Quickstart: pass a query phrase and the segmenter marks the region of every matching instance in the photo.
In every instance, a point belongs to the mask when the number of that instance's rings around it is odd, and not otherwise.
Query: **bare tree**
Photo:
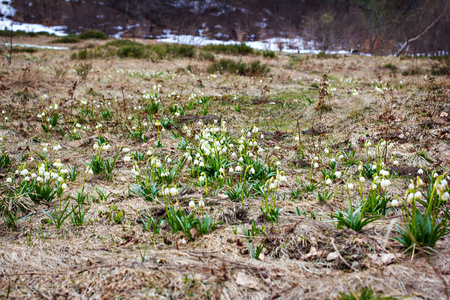
[[[405,49],[410,43],[419,39],[435,25],[442,17],[446,13],[447,9],[447,5],[448,1],[446,1],[444,8],[437,18],[422,32],[418,35],[412,38],[406,39],[406,40],[400,49],[396,54],[397,57],[401,55]]]

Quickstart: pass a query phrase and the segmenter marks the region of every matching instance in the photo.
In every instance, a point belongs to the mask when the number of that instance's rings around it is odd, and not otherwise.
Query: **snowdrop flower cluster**
[[[449,192],[447,192],[448,181],[444,178],[443,178],[440,180],[435,182],[436,189],[436,193],[441,196],[442,200],[447,201],[449,198]],[[437,174],[436,172],[435,174]]]

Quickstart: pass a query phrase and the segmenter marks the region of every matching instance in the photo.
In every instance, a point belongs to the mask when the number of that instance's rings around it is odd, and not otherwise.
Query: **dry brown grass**
[[[189,242],[182,234],[172,234],[165,227],[159,236],[142,230],[140,215],[145,209],[164,212],[162,201],[147,202],[129,195],[128,187],[133,181],[129,166],[120,161],[115,170],[112,182],[98,176],[87,176],[86,189],[93,196],[95,186],[113,193],[106,203],[90,203],[92,221],[78,228],[67,221],[59,230],[44,221],[44,211],[57,203],[35,206],[28,216],[19,221],[17,229],[9,229],[0,223],[0,291],[15,299],[61,299],[65,298],[120,299],[200,298],[229,299],[331,299],[358,286],[370,286],[381,294],[416,299],[448,299],[449,259],[449,238],[442,239],[430,255],[420,254],[413,259],[399,244],[392,241],[394,225],[401,222],[400,211],[396,210],[357,233],[351,230],[337,230],[324,214],[348,209],[348,200],[343,189],[344,181],[337,180],[331,188],[335,193],[333,200],[322,205],[311,193],[303,193],[299,200],[287,198],[278,201],[282,210],[279,226],[273,226],[261,218],[258,198],[250,199],[247,206],[232,202],[222,193],[204,198],[211,213],[223,222],[215,231]],[[139,98],[143,90],[150,91],[153,84],[162,84],[163,95],[173,91],[180,92],[184,103],[192,90],[224,100],[214,102],[209,112],[228,122],[231,135],[239,138],[241,128],[256,125],[266,134],[262,143],[268,150],[279,144],[283,149],[277,154],[289,179],[279,192],[280,197],[297,186],[295,180],[308,180],[309,162],[302,168],[293,138],[296,131],[296,117],[300,116],[301,130],[308,130],[319,121],[314,105],[303,107],[304,97],[318,98],[318,89],[312,85],[326,73],[336,88],[329,101],[330,111],[324,111],[320,122],[325,133],[320,136],[302,136],[305,145],[315,144],[320,139],[336,152],[350,141],[357,147],[359,159],[364,153],[361,141],[387,138],[396,142],[392,152],[402,166],[434,168],[448,172],[450,164],[450,118],[441,112],[449,112],[450,79],[437,77],[434,83],[425,83],[422,75],[402,76],[401,71],[410,67],[411,61],[388,57],[366,57],[356,56],[325,59],[302,56],[302,63],[293,68],[286,68],[291,57],[283,55],[274,60],[260,59],[271,68],[272,78],[251,78],[223,74],[212,80],[205,71],[209,62],[187,59],[154,62],[143,60],[110,58],[90,60],[94,68],[85,80],[80,80],[72,68],[78,61],[70,61],[70,51],[39,50],[35,55],[39,62],[27,54],[15,56],[12,66],[2,65],[0,76],[0,110],[6,110],[10,122],[0,130],[6,141],[6,149],[15,158],[14,167],[20,165],[20,156],[41,150],[43,145],[58,142],[63,146],[61,160],[83,169],[97,134],[93,123],[79,141],[70,141],[59,133],[46,134],[41,129],[36,114],[49,106],[39,98],[46,92],[52,101],[60,103],[60,111],[68,117],[60,127],[67,131],[72,127],[70,116],[81,99],[109,101]],[[117,122],[108,122],[104,134],[113,144],[112,154],[122,145],[144,152],[155,142],[154,135],[150,133],[148,142],[141,143],[126,136]],[[241,231],[233,232],[239,225],[248,227],[252,220],[267,227],[267,235],[255,238],[254,242],[265,242],[262,260],[253,260]],[[388,119],[384,113],[386,109],[370,84],[380,75],[395,88]],[[191,199],[199,200],[205,190],[183,177],[181,181],[190,188],[180,198],[181,207],[186,207]],[[162,148],[156,149],[159,156],[180,157],[182,153],[166,131]],[[114,224],[97,212],[105,212],[112,203],[125,211],[125,224]],[[403,195],[409,176],[396,178],[391,190],[392,194]],[[295,216],[295,207],[319,213],[317,220]],[[130,72],[170,72],[170,74],[143,79]],[[67,193],[72,194],[81,189],[83,178],[81,173],[77,181],[69,184]],[[62,78],[55,79],[54,65],[66,66],[68,73]],[[128,127],[126,119],[132,107],[114,109]],[[199,73],[173,73],[189,65],[195,66]],[[232,98],[237,93],[242,97],[241,112],[233,111],[238,102]],[[380,67],[388,63],[395,64],[400,72],[394,73]],[[48,44],[49,38],[29,39],[22,42]],[[430,162],[417,156],[418,149],[429,153]],[[262,89],[266,84],[269,90],[267,101],[262,101]],[[38,97],[24,97],[24,88],[35,93]],[[417,62],[423,70],[429,65],[425,59]],[[353,87],[358,89],[359,96],[349,96]],[[0,172],[2,184],[7,176],[3,168]],[[76,80],[77,84],[72,96],[69,92]],[[252,61],[253,57],[243,57],[243,61]]]

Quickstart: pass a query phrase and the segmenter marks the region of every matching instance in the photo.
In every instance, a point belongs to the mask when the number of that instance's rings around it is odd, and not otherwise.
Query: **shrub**
[[[108,39],[108,37],[104,32],[95,30],[88,30],[90,31],[86,31],[78,35],[79,38],[83,40],[90,39],[95,39],[104,40]]]
[[[257,61],[253,61],[250,65],[247,71],[247,76],[261,76],[266,74],[270,72],[270,70],[267,66],[266,64],[261,64],[261,63],[258,59]]]
[[[396,73],[398,69],[396,65],[395,67],[395,65],[391,63],[388,63],[384,65],[383,66],[384,69],[389,69],[391,72]]]
[[[262,53],[263,57],[268,58],[275,58],[276,56],[275,52],[273,51],[268,50],[264,50]]]
[[[80,76],[83,80],[87,77],[89,73],[92,68],[92,65],[88,63],[80,63],[80,64],[73,67],[75,70],[78,76]]]
[[[53,34],[49,34],[48,32],[28,32],[22,31],[18,30],[20,31],[13,31],[12,34],[13,37],[28,37],[47,36],[53,36]],[[0,30],[0,36],[3,37],[9,37],[11,33],[9,30]]]
[[[335,54],[328,54],[322,51],[321,53],[320,51],[319,55],[318,53],[316,57],[320,59],[335,58],[337,58],[337,55]]]
[[[111,42],[109,42],[105,45],[108,46],[118,47],[127,46],[134,46],[132,45],[142,46],[143,44],[129,40],[125,39],[123,40],[115,40]]]
[[[199,54],[199,59],[202,60],[215,61],[215,57],[212,53],[208,52],[201,51]]]
[[[221,45],[208,45],[202,48],[205,50],[217,53],[220,53],[232,55],[249,55],[254,53],[254,49],[250,47],[243,43],[239,44]]]
[[[244,62],[240,61],[237,62],[233,60],[229,59],[221,59],[218,63],[213,63],[208,67],[207,71],[210,73],[225,73],[223,72],[234,73],[243,76],[261,76],[267,74],[270,70],[267,65],[263,64],[259,61],[254,61],[248,65]]]
[[[15,53],[33,53],[38,51],[38,49],[29,47],[13,47],[13,48],[12,52]]]
[[[72,35],[70,35],[52,41],[52,43],[78,43],[80,40],[80,38],[76,36]]]
[[[124,46],[120,47],[117,51],[117,56],[121,57],[122,58],[126,57],[131,58],[143,58],[148,57],[148,53],[145,51],[145,47],[141,45],[131,45],[129,46]]]
[[[194,57],[195,51],[193,50],[195,50],[194,46],[190,45],[189,45],[170,44],[172,45],[164,45],[166,49],[166,51],[169,55],[171,57],[186,57],[190,58]]]

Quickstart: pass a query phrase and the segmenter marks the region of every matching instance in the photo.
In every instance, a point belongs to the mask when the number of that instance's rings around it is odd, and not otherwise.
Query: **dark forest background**
[[[196,1],[182,0],[106,0],[99,1],[64,0],[15,0],[11,5],[19,11],[13,20],[48,25],[67,25],[69,32],[79,32],[91,29],[101,30],[111,35],[119,32],[119,26],[124,30],[124,37],[154,38],[167,29],[174,31],[178,34],[201,35],[216,39],[229,39],[241,41],[258,40],[274,37],[294,38],[298,36],[314,43],[316,49],[335,50],[360,47],[360,51],[375,54],[393,54],[399,50],[404,42],[419,35],[429,28],[420,38],[410,42],[407,48],[409,53],[431,53],[450,50],[450,17],[448,0],[256,0],[200,0]]]

